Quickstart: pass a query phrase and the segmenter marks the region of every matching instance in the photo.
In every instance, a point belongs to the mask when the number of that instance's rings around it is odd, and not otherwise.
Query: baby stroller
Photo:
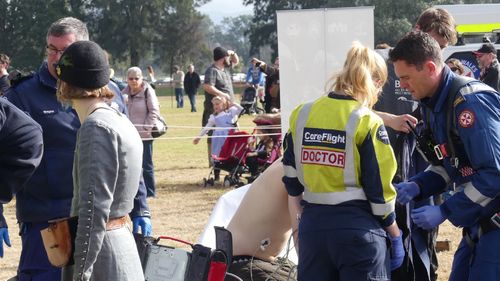
[[[223,184],[225,187],[238,184],[239,185],[244,185],[240,180],[241,175],[247,171],[244,164],[244,160],[247,152],[248,152],[248,141],[251,136],[250,134],[244,131],[240,131],[230,130],[218,156],[212,154],[213,163],[213,167],[208,177],[203,179],[205,188],[208,185],[213,186],[215,181],[212,175],[214,175],[214,170],[223,170],[229,172],[229,175],[225,176]]]
[[[263,114],[252,121],[259,127],[254,128],[254,133],[256,132],[261,135],[260,139],[253,149],[249,149],[245,161],[245,163],[251,175],[248,179],[249,183],[253,182],[259,175],[280,157],[282,156],[281,149],[282,140],[281,139],[281,130],[278,125],[272,123],[273,120],[267,119]],[[256,137],[254,137],[253,143],[256,141]],[[260,117],[264,116],[264,118]]]
[[[245,185],[241,178],[245,175],[247,183],[251,183],[256,177],[252,167],[257,167],[257,174],[261,173],[269,166],[281,156],[281,135],[270,135],[273,145],[271,151],[264,157],[249,157],[250,153],[255,151],[249,145],[250,141],[255,139],[256,137],[244,131],[237,131],[231,130],[228,135],[221,149],[219,156],[212,155],[214,161],[213,168],[210,173],[208,179],[204,177],[204,186],[210,185],[214,186],[214,179],[212,176],[215,170],[223,170],[230,173],[224,177],[223,186],[227,187],[235,185],[240,186]],[[257,118],[253,121],[258,125],[265,125],[270,126],[271,124]],[[260,141],[256,148],[257,149],[262,145]]]
[[[248,87],[244,90],[241,101],[240,103],[243,108],[242,114],[260,114],[265,113],[263,109],[258,107],[257,104],[257,91],[255,87],[251,86]]]

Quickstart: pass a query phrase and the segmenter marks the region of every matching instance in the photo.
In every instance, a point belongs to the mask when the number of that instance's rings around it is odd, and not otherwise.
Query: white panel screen
[[[291,111],[298,105],[306,101],[312,100],[325,94],[326,84],[333,73],[340,70],[345,60],[345,56],[353,41],[357,40],[364,44],[373,48],[374,42],[373,13],[373,7],[358,7],[354,8],[323,9],[286,11],[277,11],[278,35],[278,48],[280,60],[280,90],[282,117],[282,128],[284,134],[288,129],[289,125],[288,121]]]

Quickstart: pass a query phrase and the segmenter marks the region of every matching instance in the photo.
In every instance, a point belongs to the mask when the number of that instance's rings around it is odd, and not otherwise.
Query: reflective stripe
[[[301,183],[305,186],[304,173],[302,168],[301,159],[303,136],[303,131],[307,121],[312,105],[314,101],[312,101],[303,105],[303,106],[298,114],[295,131],[294,148],[295,159],[296,171],[296,176]]]
[[[372,213],[377,216],[384,216],[394,211],[395,209],[395,199],[385,203],[379,204],[381,203],[374,203],[370,202]]]
[[[367,113],[367,107],[361,107],[352,111],[350,115],[345,129],[346,133],[345,163],[344,170],[344,186],[357,186],[355,171],[354,151],[353,144],[354,140],[354,136],[360,117]]]
[[[322,193],[318,192],[315,193],[311,192],[307,189],[305,189],[303,197],[304,200],[310,203],[332,205],[334,205],[353,200],[367,200],[366,196],[362,188],[354,187],[348,187],[345,191],[339,192],[326,192]]]
[[[442,166],[429,165],[425,171],[430,171],[435,173],[439,175],[445,180],[446,184],[448,184],[451,180],[444,167]]]
[[[283,165],[284,169],[284,175],[289,178],[296,178],[297,176],[297,172],[295,168],[291,166],[287,165]]]
[[[488,92],[495,91],[494,89],[487,85],[482,83],[472,83],[462,87],[459,91],[459,93],[462,95],[466,95],[475,93],[480,92]]]
[[[480,191],[475,188],[471,182],[467,182],[469,183],[464,184],[464,192],[467,197],[472,201],[484,207],[494,199],[483,195]]]

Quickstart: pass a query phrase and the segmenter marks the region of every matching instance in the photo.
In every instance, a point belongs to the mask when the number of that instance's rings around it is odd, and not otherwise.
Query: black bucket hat
[[[77,41],[69,46],[63,53],[59,61],[56,66],[56,73],[59,79],[69,84],[86,89],[98,89],[108,84],[110,77],[110,70],[106,54],[98,44],[92,41]]]

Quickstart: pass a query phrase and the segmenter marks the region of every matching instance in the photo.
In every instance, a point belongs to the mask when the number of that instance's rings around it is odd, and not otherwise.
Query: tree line
[[[242,16],[226,18],[219,24],[214,24],[207,16],[200,13],[197,8],[211,0],[150,0],[146,1],[126,0],[53,0],[48,1],[30,0],[0,0],[0,52],[8,54],[11,58],[13,67],[26,71],[37,69],[45,55],[46,32],[50,24],[61,17],[72,16],[78,18],[87,23],[91,40],[98,42],[110,55],[110,62],[120,76],[130,66],[144,67],[151,64],[157,72],[169,75],[174,64],[185,66],[192,62],[199,71],[203,71],[211,62],[213,48],[220,45],[236,50],[243,62],[236,71],[240,71],[253,55],[269,60],[277,54],[276,11],[290,9],[326,8],[364,6],[375,6],[375,42],[384,42],[393,44],[405,33],[411,29],[421,11],[430,6],[446,4],[499,3],[499,0],[477,0],[473,1],[439,0],[430,1],[372,0],[242,0],[245,5],[253,5],[255,13],[251,16]]]
[[[242,16],[235,18],[226,18],[219,26],[195,9],[210,0],[150,0],[146,1],[126,0],[52,0],[48,1],[30,0],[0,0],[0,53],[7,53],[11,58],[13,67],[25,71],[37,70],[45,56],[46,32],[51,23],[62,17],[72,16],[84,21],[89,29],[90,39],[99,43],[110,55],[110,62],[120,76],[129,66],[139,66],[143,68],[151,64],[157,72],[170,74],[173,64],[184,66],[192,62],[199,70],[205,67],[211,62],[213,47],[220,45],[237,48],[247,53],[250,45],[245,36],[243,28],[249,25],[250,16]]]

